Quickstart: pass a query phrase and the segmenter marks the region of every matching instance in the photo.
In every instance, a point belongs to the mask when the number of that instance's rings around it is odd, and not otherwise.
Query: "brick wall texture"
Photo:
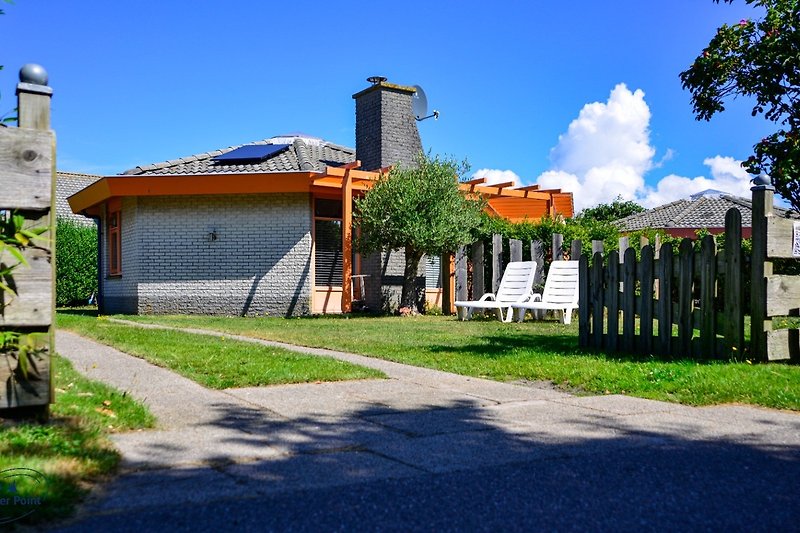
[[[122,209],[122,276],[107,277],[107,250],[103,247],[102,295],[105,313],[256,315],[290,316],[310,313],[311,284],[311,213],[308,193],[286,194],[209,196],[144,197],[124,199]],[[217,239],[210,238],[213,231]]]

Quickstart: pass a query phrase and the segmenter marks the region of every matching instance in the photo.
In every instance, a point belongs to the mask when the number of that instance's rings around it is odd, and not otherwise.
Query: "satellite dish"
[[[414,115],[417,120],[420,120],[427,115],[428,107],[426,94],[420,85],[414,85],[415,91],[412,101],[412,110]]]
[[[428,109],[427,98],[423,89],[418,85],[414,85],[415,92],[412,98],[412,111],[416,120],[421,121],[432,117],[437,121],[439,116],[439,111],[434,110],[432,114],[428,115]]]

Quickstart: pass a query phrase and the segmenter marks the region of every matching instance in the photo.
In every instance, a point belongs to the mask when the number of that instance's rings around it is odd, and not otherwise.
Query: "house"
[[[374,310],[395,305],[401,289],[404,263],[401,250],[361,257],[352,253],[351,221],[353,196],[365,193],[386,166],[398,163],[411,164],[422,146],[411,106],[414,88],[392,84],[379,77],[371,85],[353,96],[356,106],[356,150],[306,135],[286,135],[127,170],[121,175],[104,177],[69,198],[72,211],[98,218],[102,241],[99,303],[104,313],[190,313],[236,315],[293,315],[351,310],[354,278],[359,281],[356,297],[364,293],[365,305]],[[572,216],[572,195],[558,191],[538,191],[532,187],[513,190],[508,183],[490,186],[477,179],[460,186],[487,197],[494,213],[537,218],[548,212]],[[420,267],[419,281],[431,298],[441,298],[441,275],[435,259]]]
[[[752,233],[752,203],[750,199],[731,195],[720,191],[710,189],[695,194],[686,199],[679,200],[620,219],[616,223],[622,232],[630,232],[645,229],[658,229],[669,235],[680,238],[695,238],[697,230],[706,229],[713,234],[724,233],[726,212],[731,208],[738,208],[742,217],[742,238],[749,238]],[[775,207],[776,216],[785,216],[789,212],[785,209]]]

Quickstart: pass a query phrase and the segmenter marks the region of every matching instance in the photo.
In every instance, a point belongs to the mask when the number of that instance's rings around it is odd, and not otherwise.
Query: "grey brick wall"
[[[140,251],[140,230],[137,222],[138,218],[138,198],[123,198],[121,216],[121,227],[120,231],[122,255],[122,276],[109,277],[106,216],[102,217],[102,231],[103,241],[100,248],[101,260],[101,277],[100,281],[103,285],[101,291],[103,300],[102,311],[107,314],[123,313],[128,314],[135,314],[138,310],[138,295],[137,290],[140,266],[140,262],[136,260]]]
[[[293,194],[161,197],[140,197],[135,207],[135,244],[126,247],[126,222],[128,206],[123,203],[123,277],[119,280],[107,280],[107,288],[120,281],[126,295],[129,268],[135,289],[137,313],[171,313],[235,315],[299,315],[309,313],[312,284],[310,275],[311,257],[311,215],[308,194]],[[216,233],[215,241],[209,236],[212,231]],[[106,292],[109,301],[114,297]]]

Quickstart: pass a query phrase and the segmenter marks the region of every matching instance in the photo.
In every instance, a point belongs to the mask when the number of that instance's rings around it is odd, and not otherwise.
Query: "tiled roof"
[[[235,146],[160,163],[136,167],[122,173],[125,175],[183,175],[288,172],[301,172],[305,171],[316,172],[323,171],[328,164],[335,165],[355,161],[355,150],[319,139],[305,136],[290,135],[275,137],[251,143],[251,145],[290,144],[289,148],[262,161],[243,164],[234,164],[222,161],[213,161],[214,157],[224,154],[242,146]]]
[[[77,173],[58,171],[56,185],[56,214],[58,218],[68,219],[83,225],[90,225],[94,224],[93,220],[87,217],[73,213],[67,201],[68,197],[78,192],[101,178],[101,176]]]
[[[718,196],[700,196],[693,200],[687,199],[680,200],[620,219],[616,223],[622,231],[633,231],[649,228],[716,228],[725,226],[725,214],[732,207],[738,208],[742,216],[742,227],[752,227],[752,203],[750,199],[724,194]],[[775,206],[775,213],[780,216],[787,216],[788,210]]]

